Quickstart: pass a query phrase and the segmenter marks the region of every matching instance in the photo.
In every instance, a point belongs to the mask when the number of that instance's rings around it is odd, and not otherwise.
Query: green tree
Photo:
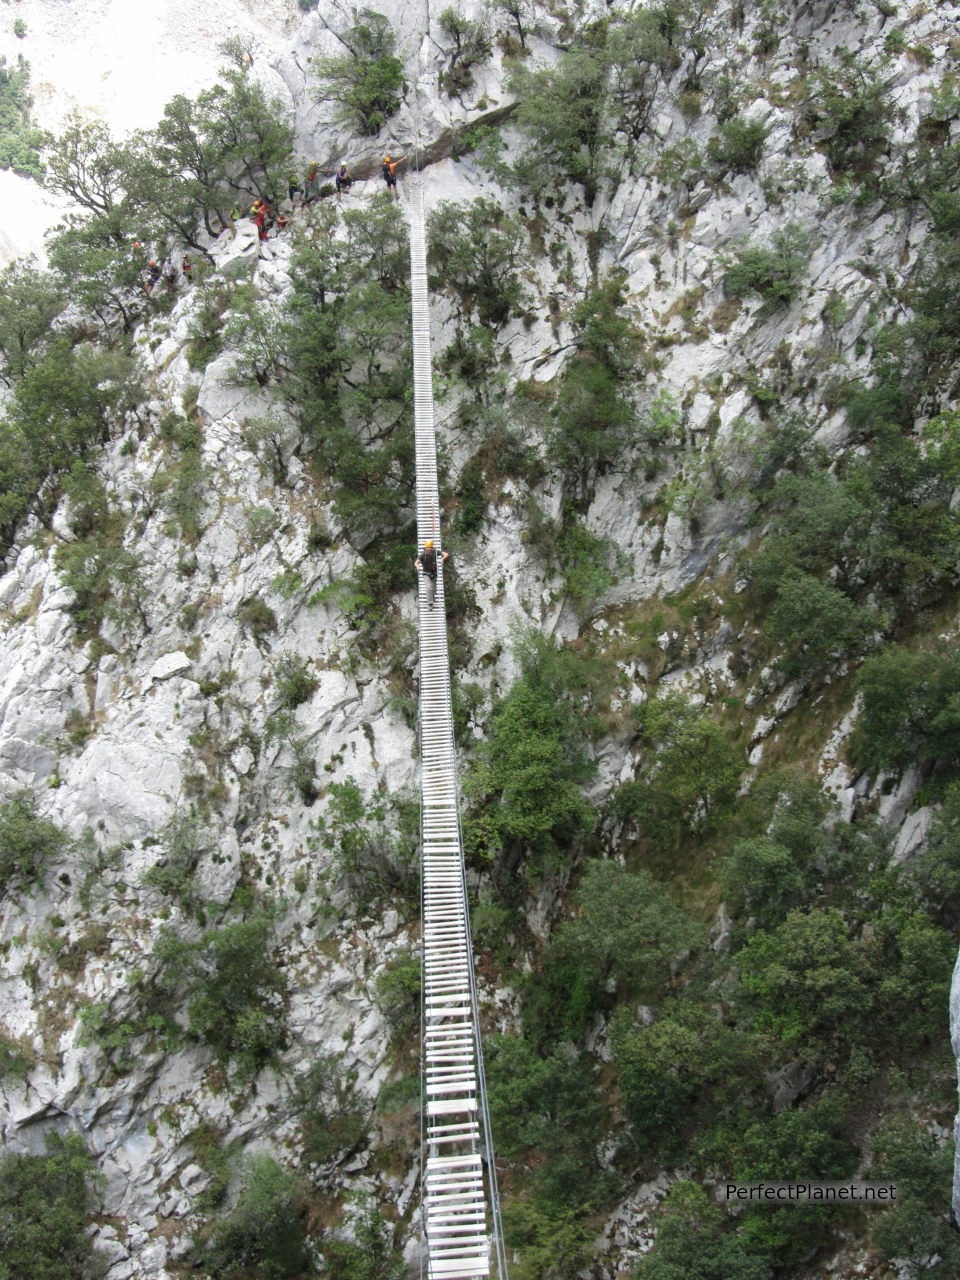
[[[35,258],[20,259],[6,267],[0,275],[0,352],[3,361],[0,376],[9,386],[37,361],[49,341],[51,325],[66,305],[64,294],[50,273],[39,268]]]
[[[582,502],[588,497],[590,484],[597,473],[607,470],[630,442],[637,418],[627,392],[636,380],[635,365],[640,341],[624,310],[623,280],[613,275],[589,292],[573,313],[576,351],[564,369],[547,441],[549,456],[576,485]]]
[[[830,70],[815,74],[809,79],[805,113],[809,126],[826,135],[825,150],[831,164],[838,172],[863,171],[870,167],[888,143],[890,126],[895,110],[885,84],[848,56]]]
[[[514,878],[523,863],[527,878],[537,881],[548,867],[560,865],[579,836],[592,829],[594,814],[581,789],[596,771],[588,755],[582,707],[577,705],[575,687],[564,687],[564,674],[583,681],[572,655],[556,655],[547,641],[537,638],[518,642],[522,676],[494,707],[488,737],[480,747],[474,767],[465,779],[464,790],[471,803],[465,834],[472,855],[489,866],[497,888],[505,897],[515,895]]]
[[[447,71],[441,76],[441,85],[449,95],[453,96],[469,88],[473,82],[472,67],[489,59],[491,52],[491,44],[485,24],[481,21],[470,21],[451,6],[441,12],[437,20],[441,30],[450,42],[451,46],[447,52],[448,62]]]
[[[419,819],[418,806],[407,798],[376,794],[366,798],[355,782],[330,783],[326,814],[315,824],[321,844],[332,852],[331,879],[346,881],[358,904],[364,908],[400,897],[411,904],[418,898],[417,845],[416,832]]]
[[[420,957],[408,950],[395,955],[377,977],[374,988],[375,1001],[391,1027],[394,1039],[402,1043],[412,1037],[420,1026],[422,981]]]
[[[51,1134],[47,1139],[47,1153],[43,1156],[8,1154],[0,1157],[0,1280],[82,1280],[93,1280],[101,1271],[85,1227],[93,1206],[93,1161],[79,1136]]]
[[[145,262],[141,252],[108,233],[115,220],[112,216],[97,218],[61,231],[50,242],[48,256],[63,297],[70,297],[74,303],[97,318],[105,331],[109,331],[119,315],[125,332],[130,332],[147,307],[142,278]]]
[[[295,252],[291,267],[293,291],[287,306],[285,335],[288,373],[281,384],[314,454],[315,465],[331,484],[333,504],[352,540],[362,547],[376,537],[402,531],[410,522],[409,498],[414,471],[412,405],[409,375],[409,312],[403,217],[388,197],[380,195],[364,210],[349,210],[343,219],[344,236],[338,234],[336,215],[320,214],[316,236]]]
[[[529,1035],[538,1042],[583,1033],[603,1008],[619,997],[656,991],[669,975],[670,965],[699,939],[700,930],[647,871],[630,872],[610,861],[590,860],[576,895],[577,917],[559,925],[545,951],[539,971],[524,985],[524,1019]]]
[[[765,1099],[765,1074],[770,1061],[765,1039],[742,1026],[730,1025],[724,1007],[711,1001],[708,1005],[693,997],[666,1000],[650,1024],[635,1026],[625,1004],[616,1012],[611,1023],[611,1040],[618,1069],[618,1084],[625,1112],[640,1151],[656,1152],[659,1160],[684,1158],[690,1151],[691,1135],[703,1120],[714,1120],[735,1105],[745,1110],[759,1099]]]
[[[532,148],[519,159],[513,172],[521,187],[539,198],[568,179],[582,188],[587,208],[592,207],[606,171],[612,134],[605,118],[606,59],[596,40],[587,36],[575,49],[565,52],[554,66],[534,71],[519,67],[510,78],[510,89],[520,100],[514,120],[531,138]]]
[[[241,1172],[239,1193],[232,1209],[213,1229],[197,1250],[197,1262],[215,1280],[294,1280],[312,1271],[312,1255],[306,1235],[307,1189],[294,1175],[269,1155],[260,1154],[247,1157]]]
[[[15,66],[7,63],[6,57],[0,55],[0,167],[37,179],[42,178],[44,169],[40,153],[45,135],[31,122],[30,110],[34,102],[29,92],[30,67],[22,55],[18,55]]]
[[[479,325],[499,329],[523,307],[527,295],[519,275],[524,239],[519,222],[505,213],[499,205],[482,197],[467,203],[441,202],[431,213],[429,221],[430,265],[435,274],[431,281],[433,289],[451,287],[459,293],[466,312],[475,314]]]
[[[886,769],[901,769],[914,762],[950,775],[960,767],[960,659],[949,650],[912,650],[899,646],[891,646],[865,660],[857,680],[857,690],[863,697],[863,709],[852,744],[854,756],[860,767],[875,772]]]
[[[305,1074],[298,1079],[292,1098],[292,1110],[299,1123],[303,1147],[302,1164],[307,1165],[326,1163],[342,1153],[352,1151],[363,1143],[369,1123],[369,1109],[354,1090],[356,1071],[349,1074],[344,1071],[341,1055],[324,1054],[315,1059]]]
[[[722,1211],[710,1204],[703,1189],[691,1182],[683,1181],[674,1184],[666,1198],[659,1217],[655,1247],[641,1259],[633,1274],[634,1280],[732,1280],[773,1280],[773,1260],[755,1252],[726,1225]]]
[[[941,923],[949,927],[960,917],[960,783],[953,782],[944,795],[942,806],[931,824],[925,845],[904,867],[904,876],[917,890],[930,914]]]
[[[376,136],[388,118],[398,111],[405,86],[402,61],[395,56],[395,38],[387,18],[373,9],[358,10],[356,24],[339,38],[349,52],[343,56],[321,56],[313,59],[312,65],[319,81],[318,101],[332,101],[338,104],[339,118],[345,123],[354,123],[364,136]]]
[[[748,121],[738,116],[723,123],[718,132],[708,142],[708,156],[724,170],[739,173],[750,172],[756,169],[762,157],[767,133],[766,127],[760,121]]]
[[[400,1250],[394,1246],[392,1229],[369,1198],[358,1197],[349,1204],[345,1214],[351,1238],[326,1237],[323,1247],[323,1260],[324,1274],[331,1280],[400,1280],[404,1273],[403,1257]]]
[[[777,929],[752,936],[739,954],[742,987],[753,1001],[759,1026],[770,1028],[789,1045],[814,1051],[817,1046],[848,1042],[855,1037],[871,1006],[871,974],[841,912],[835,908],[791,911]]]
[[[521,1037],[493,1035],[485,1040],[492,1127],[496,1133],[500,1155],[530,1163],[536,1171],[533,1178],[537,1200],[548,1209],[569,1208],[587,1204],[603,1190],[604,1178],[597,1157],[597,1147],[607,1115],[589,1057],[562,1047],[550,1053],[541,1052]]]
[[[876,1181],[889,1181],[898,1187],[898,1203],[888,1212],[871,1218],[871,1237],[890,1261],[909,1265],[915,1274],[923,1273],[933,1280],[943,1280],[960,1270],[960,1247],[952,1223],[949,1200],[952,1183],[953,1157],[952,1145],[941,1141],[917,1120],[909,1116],[894,1116],[872,1137],[873,1161],[869,1176]]]
[[[0,804],[0,893],[5,893],[10,885],[28,886],[42,881],[47,865],[66,849],[68,842],[67,834],[50,821],[40,817],[30,792],[21,792]]]
[[[126,198],[128,153],[124,146],[113,141],[106,126],[100,121],[84,121],[79,113],[75,112],[68,117],[66,127],[58,137],[48,139],[44,155],[47,184],[93,215],[109,215],[123,208]]]
[[[662,849],[674,849],[687,833],[710,831],[735,797],[740,771],[736,754],[719,726],[704,709],[688,701],[682,694],[671,692],[647,702],[636,713],[646,758],[638,781],[623,785],[612,797],[611,809],[617,817],[632,821]]]
[[[197,943],[187,943],[166,932],[155,949],[159,967],[153,981],[149,1003],[157,1004],[172,1026],[175,1011],[185,1007],[190,1036],[210,1046],[221,1060],[235,1062],[242,1077],[254,1076],[287,1043],[283,1000],[287,985],[270,949],[274,921],[261,914],[206,932]]]
[[[789,678],[810,678],[842,659],[862,653],[883,626],[884,620],[877,610],[868,605],[860,606],[831,584],[805,574],[790,572],[781,583],[766,623],[765,634],[775,644],[785,649],[776,666]]]
[[[729,260],[723,279],[724,289],[730,298],[741,298],[755,292],[770,306],[787,305],[798,296],[802,281],[808,269],[811,240],[809,233],[797,224],[790,224],[772,236],[771,246],[752,245],[743,247],[735,260]]]

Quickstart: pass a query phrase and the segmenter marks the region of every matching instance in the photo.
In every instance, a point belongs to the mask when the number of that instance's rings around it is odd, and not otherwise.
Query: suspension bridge
[[[418,547],[431,538],[437,550],[436,602],[430,607],[426,574],[419,577],[422,920],[421,1175],[422,1250],[421,1274],[432,1280],[494,1276],[507,1280],[492,1141],[484,1073],[461,832],[445,611],[439,510],[422,178],[417,172],[406,185],[410,238]]]

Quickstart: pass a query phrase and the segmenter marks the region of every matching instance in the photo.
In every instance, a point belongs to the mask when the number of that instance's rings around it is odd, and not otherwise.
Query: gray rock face
[[[229,348],[203,370],[190,370],[185,352],[198,307],[196,290],[181,293],[169,314],[136,334],[153,399],[99,465],[130,523],[129,543],[143,562],[142,616],[105,624],[102,645],[79,647],[70,611],[73,601],[43,530],[29,529],[0,581],[0,789],[32,788],[42,811],[77,839],[40,891],[0,901],[0,1030],[30,1045],[37,1061],[25,1082],[0,1081],[0,1142],[38,1151],[47,1128],[79,1129],[102,1163],[105,1212],[126,1225],[97,1230],[111,1280],[170,1275],[197,1224],[195,1199],[209,1180],[188,1137],[202,1124],[253,1150],[298,1151],[291,1088],[319,1055],[336,1055],[368,1103],[390,1076],[389,1031],[371,993],[378,973],[415,940],[401,912],[389,910],[381,923],[360,919],[336,884],[320,886],[331,860],[318,827],[327,799],[305,806],[292,778],[300,760],[312,762],[320,785],[356,780],[365,794],[414,790],[416,737],[396,706],[397,684],[410,697],[414,646],[391,677],[364,660],[348,617],[333,603],[310,602],[320,588],[349,576],[358,563],[310,470],[288,412],[269,389],[237,384]],[[744,113],[770,130],[756,174],[638,179],[631,159],[588,211],[573,191],[553,210],[524,254],[531,313],[497,334],[510,379],[547,384],[561,372],[572,346],[571,311],[597,273],[621,270],[632,318],[651,355],[651,375],[634,390],[640,418],[671,423],[634,468],[599,477],[583,517],[588,530],[618,547],[624,564],[601,604],[627,607],[683,590],[705,571],[727,572],[748,532],[742,496],[761,419],[743,372],[801,371],[800,386],[867,370],[864,334],[877,293],[863,265],[915,261],[919,242],[907,219],[859,217],[834,199],[823,154],[795,137],[788,92],[797,74],[786,33],[783,51],[759,64],[739,54],[744,83],[758,82]],[[289,981],[289,1042],[280,1067],[232,1094],[207,1049],[164,1050],[145,1034],[133,1037],[123,1075],[83,1032],[82,1010],[102,1007],[120,1024],[133,1012],[132,982],[153,963],[160,917],[193,938],[197,920],[144,878],[166,859],[172,820],[199,814],[204,835],[190,885],[214,924],[251,883],[280,900],[277,961]],[[408,84],[404,106],[379,138],[358,140],[336,121],[332,103],[317,103],[310,58],[338,51],[355,7],[327,0],[306,16],[285,0],[207,6],[183,0],[207,52],[194,88],[213,80],[216,42],[231,33],[250,37],[256,73],[294,109],[300,158],[375,170],[379,152],[421,145],[434,162],[422,174],[427,203],[488,197],[519,216],[519,193],[499,188],[472,157],[450,158],[452,132],[511,106],[500,49],[463,95],[451,99],[436,89],[445,43],[430,5],[379,3],[397,35]],[[524,491],[511,479],[502,484],[472,547],[457,550],[457,570],[475,593],[480,615],[471,629],[467,676],[493,692],[516,675],[506,638],[516,616],[561,639],[578,636],[584,622],[529,545]],[[766,241],[790,220],[813,232],[806,291],[790,306],[766,315],[759,300],[725,307],[723,260],[742,240]],[[200,422],[206,483],[195,547],[176,538],[155,496],[164,465],[158,423],[171,408]],[[218,282],[251,284],[263,308],[279,306],[289,289],[290,242],[260,239],[243,217],[210,247]],[[794,17],[812,62],[840,47],[877,61],[884,31],[828,4],[807,4]],[[665,682],[702,693],[732,690],[733,631],[681,652],[664,630]],[[603,1227],[603,1276],[628,1270],[653,1237],[647,1217],[664,1184],[637,1189]],[[690,139],[702,152],[717,123],[708,113],[691,123],[678,105],[683,68],[656,93],[647,145],[660,153]],[[747,695],[754,765],[804,690],[768,680]],[[931,818],[909,777],[882,803],[902,861],[922,846]],[[276,731],[278,661],[299,656],[317,685],[285,738]],[[863,794],[842,755],[857,709],[840,721],[819,765],[848,818]],[[904,61],[888,84],[909,129],[936,79],[933,71]],[[251,428],[269,417],[288,471],[281,487],[256,455]],[[944,53],[956,5],[911,18],[910,34]],[[625,661],[616,693],[622,707],[643,702],[651,685],[643,663]],[[537,8],[532,63],[553,62],[560,20]],[[615,742],[601,754],[599,788],[632,778],[630,754]],[[69,974],[43,941],[53,916],[85,962]],[[843,414],[826,412],[809,426],[828,451],[845,446]],[[433,337],[439,352],[458,328],[456,301],[437,298]],[[529,924],[545,937],[564,886],[555,884],[531,910]],[[337,1185],[384,1189],[362,1151]],[[544,479],[533,494],[547,517],[557,517],[565,497],[558,484]],[[453,476],[477,445],[451,429],[445,442]],[[725,3],[713,16],[726,44],[707,71],[723,71],[734,44]],[[83,0],[83,39],[119,6]],[[45,30],[57,5],[22,0],[28,27]],[[277,625],[258,634],[248,620],[251,601],[267,605]],[[403,646],[416,619],[413,591],[398,604]],[[960,967],[950,1005],[954,1048],[960,1056]],[[776,1083],[784,1107],[806,1086],[795,1071]],[[333,534],[329,547],[312,550],[309,525],[320,516]],[[823,309],[834,294],[846,301],[844,322],[832,332]],[[65,507],[52,519],[53,538],[73,538]],[[153,21],[175,7],[152,0],[136,7]],[[503,1025],[515,1016],[502,992],[491,998]],[[101,97],[80,98],[80,75],[63,90],[96,110]],[[408,1200],[416,1177],[407,1173],[390,1192]],[[350,204],[367,201],[377,182],[358,183]],[[806,408],[806,391],[785,392],[787,407]],[[439,410],[453,424],[458,391]],[[487,11],[478,1],[459,8],[473,19]]]

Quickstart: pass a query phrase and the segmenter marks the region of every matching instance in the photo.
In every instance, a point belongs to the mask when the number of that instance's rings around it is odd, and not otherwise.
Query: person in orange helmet
[[[395,198],[399,198],[397,187],[397,169],[408,157],[405,155],[393,161],[388,153],[384,158],[382,172],[388,191],[392,190],[394,194]]]
[[[448,559],[448,553],[444,551],[440,553],[439,563],[433,540],[428,539],[424,543],[423,549],[414,562],[417,570],[425,576],[426,600],[428,609],[433,609],[435,601],[438,570],[439,566]]]

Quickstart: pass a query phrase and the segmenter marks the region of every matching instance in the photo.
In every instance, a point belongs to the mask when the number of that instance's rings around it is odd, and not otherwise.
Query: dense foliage
[[[85,1228],[93,1206],[93,1160],[78,1135],[48,1137],[46,1155],[5,1154],[0,1161],[0,1280],[62,1280],[66,1274],[73,1280],[93,1280],[102,1272]]]
[[[344,56],[316,56],[312,64],[318,79],[318,100],[336,102],[341,120],[355,126],[362,135],[375,136],[380,132],[389,117],[399,109],[404,85],[403,64],[395,53],[395,38],[387,18],[377,11],[365,8],[357,11],[356,22],[339,39],[348,51]]]

